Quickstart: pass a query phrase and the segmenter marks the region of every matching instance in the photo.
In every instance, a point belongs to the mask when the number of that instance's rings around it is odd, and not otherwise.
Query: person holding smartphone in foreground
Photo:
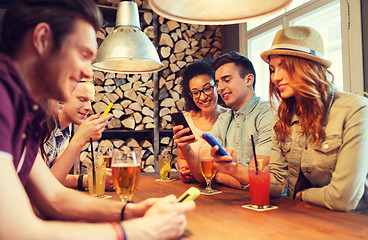
[[[177,203],[176,197],[170,196],[158,199],[149,199],[137,204],[129,203],[125,205],[120,201],[99,199],[63,186],[49,170],[41,157],[36,158],[41,138],[40,123],[46,115],[38,103],[42,99],[53,98],[63,102],[67,101],[75,84],[84,78],[91,78],[93,73],[91,65],[97,51],[96,33],[100,28],[102,20],[99,10],[93,0],[13,0],[2,20],[0,67],[0,188],[2,195],[0,202],[0,239],[120,239],[171,239],[179,237],[186,227],[186,211],[194,209],[196,204],[192,201]],[[35,214],[32,205],[37,209],[46,220]]]
[[[207,143],[201,138],[202,132],[210,132],[219,115],[227,111],[228,110],[218,104],[218,98],[217,87],[214,80],[214,73],[211,68],[210,64],[204,61],[197,61],[188,66],[184,71],[181,84],[182,90],[182,96],[185,100],[185,110],[189,112],[184,114],[190,128],[183,129],[183,125],[175,126],[173,130],[174,134],[173,139],[177,145],[178,153],[178,157],[177,161],[180,177],[183,182],[192,182],[195,180],[199,182],[205,182],[199,167],[198,152],[200,146]],[[192,131],[194,135],[187,136],[183,136],[187,132]]]
[[[287,190],[287,197],[310,203],[333,210],[344,211],[355,211],[361,213],[368,214],[368,166],[367,158],[368,152],[368,99],[354,94],[337,91],[333,84],[333,74],[327,70],[332,63],[323,57],[323,41],[319,33],[311,27],[295,26],[279,30],[274,39],[270,50],[264,52],[260,55],[264,61],[269,64],[270,76],[270,98],[278,100],[278,118],[273,128],[273,144],[270,155],[271,180],[270,187],[270,197],[279,197]],[[238,171],[236,166],[227,165],[234,174]],[[249,181],[245,178],[241,179],[245,184]]]

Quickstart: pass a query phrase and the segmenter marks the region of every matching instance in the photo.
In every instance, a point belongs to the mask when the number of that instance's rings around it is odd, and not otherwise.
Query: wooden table
[[[224,193],[209,196],[205,195],[201,195],[195,200],[196,204],[196,210],[187,213],[188,225],[182,239],[202,239],[206,240],[217,239],[225,240],[262,239],[345,239],[368,239],[368,216],[354,213],[333,211],[310,204],[285,198],[275,199],[271,199],[270,204],[278,206],[278,209],[263,212],[259,212],[242,208],[241,206],[250,203],[250,192],[230,188],[223,186],[217,185],[213,187],[220,190]],[[132,199],[137,202],[152,197],[163,197],[169,194],[173,194],[178,197],[191,186],[204,188],[198,184],[185,184],[176,178],[177,180],[169,182],[162,182],[156,181],[159,175],[152,173],[142,173],[138,188]],[[114,198],[118,198],[115,194]]]

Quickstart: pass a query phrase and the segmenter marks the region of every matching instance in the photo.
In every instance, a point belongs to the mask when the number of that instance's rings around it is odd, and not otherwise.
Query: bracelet
[[[117,236],[117,240],[126,240],[126,236],[125,232],[123,228],[119,223],[115,222],[109,222],[109,224],[113,227],[115,231]]]
[[[83,183],[83,176],[85,175],[79,175],[78,179],[78,183],[77,186],[78,190],[83,191],[84,190]]]
[[[128,203],[134,203],[134,201],[127,201],[127,202],[123,207],[121,211],[121,221],[125,220],[124,219],[124,217],[125,209]]]
[[[125,220],[124,219],[124,215],[125,209],[127,205],[127,202],[123,207],[121,211],[121,221]]]
[[[126,233],[121,222],[119,224],[121,228],[123,234],[124,240],[127,240]]]

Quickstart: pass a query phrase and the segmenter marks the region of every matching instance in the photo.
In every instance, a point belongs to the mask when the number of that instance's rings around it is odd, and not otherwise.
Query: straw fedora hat
[[[269,63],[269,55],[284,55],[295,56],[308,59],[316,62],[321,64],[327,68],[333,63],[323,58],[323,41],[319,33],[314,29],[310,27],[302,26],[295,26],[284,28],[278,31],[272,43],[271,49],[262,53],[261,58],[267,63]]]

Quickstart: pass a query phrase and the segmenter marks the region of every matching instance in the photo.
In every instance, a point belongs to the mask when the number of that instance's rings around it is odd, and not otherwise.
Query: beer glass
[[[136,190],[140,176],[141,168],[141,160],[140,155],[138,150],[133,150],[123,149],[125,150],[117,149],[113,150],[112,162],[111,164],[113,181],[115,189],[122,201],[126,202],[131,200],[133,195]]]
[[[203,143],[200,147],[199,149],[198,156],[200,167],[201,172],[206,181],[206,186],[205,190],[202,190],[201,193],[206,194],[211,194],[220,192],[220,191],[213,189],[212,190],[211,182],[217,171],[214,166],[213,163],[211,153],[211,149],[212,147],[206,143]]]
[[[108,168],[111,168],[111,164],[112,156],[113,147],[111,146],[103,145],[98,147],[97,155],[97,159],[104,159],[102,160],[106,163],[106,167]]]

